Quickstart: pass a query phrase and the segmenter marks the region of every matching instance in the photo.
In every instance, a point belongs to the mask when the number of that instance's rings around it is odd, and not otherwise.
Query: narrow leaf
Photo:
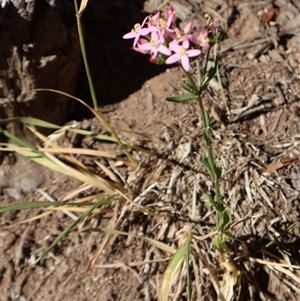
[[[215,76],[217,69],[217,59],[216,57],[212,65],[205,76],[203,78],[201,82],[200,89],[199,88],[199,93],[201,94],[208,89],[207,88],[207,87],[212,78]]]
[[[214,174],[209,162],[208,157],[207,151],[205,151],[202,155],[202,162],[205,168],[209,174],[212,180],[213,178],[214,180]]]
[[[219,232],[213,237],[212,242],[212,243],[217,249],[225,251],[228,251],[229,249],[226,242],[227,236],[226,234],[222,232]]]
[[[205,195],[202,195],[200,199],[204,201],[207,205],[212,206],[216,205],[215,204],[215,202],[212,196],[213,195],[207,194],[203,194]]]
[[[218,179],[220,179],[222,172],[222,162],[220,161],[216,161],[215,164],[215,172],[217,176]]]
[[[60,126],[44,121],[36,118],[26,117],[13,117],[15,118],[1,119],[0,120],[0,125],[5,125],[12,122],[20,122],[25,124],[29,124],[37,126],[46,128],[59,129],[60,127]]]
[[[13,211],[17,211],[27,209],[39,208],[50,207],[71,206],[78,206],[76,207],[85,206],[94,205],[94,203],[87,202],[83,203],[72,203],[52,202],[45,202],[39,201],[37,202],[30,202],[15,204],[3,207],[0,208],[0,213],[10,212]]]
[[[197,99],[198,96],[194,94],[190,93],[191,94],[185,94],[180,96],[170,97],[166,97],[167,102],[168,101],[175,102],[184,102],[190,100]]]
[[[204,121],[205,127],[210,127],[210,117],[208,111],[204,109],[204,118],[205,120]]]
[[[194,90],[194,89],[190,82],[188,81],[182,81],[180,84],[183,89],[188,92],[192,94],[195,94],[195,96],[198,92]]]
[[[183,259],[185,258],[186,260],[187,273],[189,271],[188,265],[190,245],[192,238],[192,233],[193,232],[189,231],[185,234],[187,234],[187,239],[186,241],[176,252],[169,263],[167,268],[164,274],[162,283],[161,288],[160,300],[163,301],[167,301],[172,283],[175,276],[180,266]],[[188,275],[188,298],[190,301],[191,289],[191,284],[189,281],[190,277]]]
[[[101,200],[97,202],[90,208],[78,217],[78,219],[76,220],[59,234],[49,247],[47,248],[35,262],[36,263],[37,263],[43,259],[64,237],[76,226],[88,216],[93,212],[93,210],[102,205],[106,203],[106,199],[101,199]]]
[[[205,128],[203,134],[203,136],[207,146],[211,146],[211,145],[213,141],[213,139],[211,135],[210,134],[210,128],[208,127],[209,128]]]

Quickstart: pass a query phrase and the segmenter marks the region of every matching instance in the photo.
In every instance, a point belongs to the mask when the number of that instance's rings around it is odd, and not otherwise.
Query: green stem
[[[98,111],[98,106],[97,99],[94,87],[90,70],[86,53],[86,50],[84,38],[83,34],[81,21],[80,17],[78,13],[78,9],[77,0],[74,0],[75,9],[76,13],[77,23],[79,38],[80,45],[84,63],[88,80],[90,90],[93,103],[94,107],[95,110]]]
[[[206,55],[205,63],[204,72],[203,74],[205,75],[207,71],[208,64],[210,51],[211,50],[211,46],[210,48],[209,46],[208,51]]]
[[[204,115],[204,108],[201,96],[199,94],[198,97],[198,102],[201,114],[201,116],[204,126],[204,128],[209,128],[210,126],[211,125],[207,123],[207,120]],[[214,171],[216,174],[215,169],[214,158],[212,150],[211,144],[206,144],[208,156],[208,160],[211,167]],[[219,184],[219,180],[217,176],[214,181],[212,178],[215,188],[215,193],[218,201],[221,197],[220,189]]]
[[[102,122],[105,127],[110,131],[112,135],[116,140],[121,149],[122,149],[127,157],[134,166],[138,165],[131,155],[127,150],[126,147],[119,138],[112,126],[111,126],[102,113],[99,109],[96,95],[94,87],[90,70],[87,58],[85,45],[80,16],[78,13],[78,9],[77,0],[74,0],[74,3],[76,14],[78,30],[80,45],[84,63],[85,68],[88,80],[90,90],[92,99],[93,101],[94,108]]]
[[[199,105],[201,117],[203,122],[204,128],[205,129],[210,127],[209,121],[205,117],[205,111],[202,100],[201,95],[194,80],[192,76],[189,72],[184,72],[187,76],[189,81],[193,87],[194,89],[194,93],[199,95],[197,100]],[[208,158],[209,164],[213,170],[215,175],[216,174],[215,167],[215,163],[211,145],[211,143],[206,143]],[[217,176],[216,175],[215,179],[212,179],[214,184],[216,197],[219,203],[222,198],[222,196],[220,192],[219,180]],[[209,54],[209,50],[206,57],[206,60],[203,74],[205,75],[207,71],[208,62]],[[223,203],[221,207],[221,208],[225,209]]]

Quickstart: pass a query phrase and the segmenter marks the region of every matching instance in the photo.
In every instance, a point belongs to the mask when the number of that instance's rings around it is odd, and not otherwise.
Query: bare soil
[[[137,170],[123,172],[127,177],[126,181],[135,193],[133,200],[145,191],[138,204],[153,207],[156,214],[150,216],[139,212],[126,212],[117,229],[130,232],[130,236],[115,236],[101,253],[93,268],[86,271],[88,264],[98,251],[105,237],[104,233],[79,231],[90,228],[109,228],[115,225],[115,217],[119,212],[91,215],[78,228],[76,234],[65,239],[44,259],[37,265],[30,264],[73,220],[65,213],[54,211],[39,220],[7,227],[46,211],[34,210],[1,214],[1,233],[0,300],[158,300],[162,277],[170,255],[133,236],[142,235],[160,240],[176,248],[182,243],[182,234],[188,229],[192,229],[194,236],[191,264],[193,276],[193,300],[217,300],[211,278],[202,256],[206,255],[207,261],[216,273],[221,272],[210,239],[200,240],[196,238],[208,233],[214,222],[211,209],[200,201],[200,196],[213,187],[201,164],[201,153],[204,148],[201,123],[196,102],[176,104],[165,101],[165,97],[182,93],[180,82],[185,76],[179,67],[166,68],[148,64],[146,57],[129,50],[130,42],[121,40],[122,35],[130,30],[134,23],[142,21],[147,12],[153,12],[160,1],[142,2],[113,1],[109,4],[91,3],[91,7],[83,15],[88,53],[97,92],[106,116],[123,139],[146,148],[157,154],[152,156],[139,152],[133,154],[141,161]],[[227,115],[218,81],[213,81],[204,99],[204,104],[211,114],[215,156],[223,162],[224,169],[221,186],[227,201],[234,213],[234,221],[246,220],[231,229],[235,239],[231,244],[230,259],[234,260],[241,273],[241,300],[300,300],[300,276],[296,269],[286,269],[289,273],[255,259],[278,262],[284,260],[300,266],[300,239],[299,224],[280,237],[290,225],[300,220],[300,34],[299,1],[272,1],[275,13],[271,20],[260,26],[271,1],[213,1],[179,0],[173,2],[183,24],[190,19],[199,24],[204,11],[217,16],[227,27],[226,36],[220,47],[220,72],[225,94],[231,113]],[[1,206],[36,200],[45,200],[42,190],[57,201],[81,184],[69,177],[52,172],[11,154],[5,157],[1,167]],[[90,103],[84,70],[79,75],[77,94]],[[171,300],[186,300],[186,288],[176,285]],[[98,122],[86,115],[80,117],[96,131],[103,130]],[[114,146],[95,143],[90,147],[101,150],[109,150]],[[150,259],[160,262],[144,265],[137,264]],[[270,241],[274,241],[273,246],[265,247]],[[96,192],[92,189],[85,194]]]

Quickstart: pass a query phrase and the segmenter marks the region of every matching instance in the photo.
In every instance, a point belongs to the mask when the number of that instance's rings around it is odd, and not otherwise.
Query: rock
[[[0,8],[0,26],[1,30],[0,39],[1,50],[0,55],[0,118],[7,118],[19,116],[27,116],[36,117],[54,123],[63,124],[70,113],[70,102],[67,97],[49,92],[32,93],[27,91],[37,88],[46,88],[60,90],[70,94],[74,93],[81,63],[81,55],[77,32],[74,8],[68,0],[59,1],[55,7],[50,6],[49,3],[54,6],[54,1],[41,0],[37,1],[14,0],[7,4],[4,9]],[[23,134],[25,130],[21,125],[13,123],[9,127],[10,131],[19,136]]]
[[[23,194],[37,188],[45,182],[46,178],[44,172],[45,168],[27,158],[17,154],[15,163],[12,166],[8,161],[10,160],[4,160],[0,170],[0,179],[1,177],[0,187],[6,191],[9,196],[17,200],[21,198]]]

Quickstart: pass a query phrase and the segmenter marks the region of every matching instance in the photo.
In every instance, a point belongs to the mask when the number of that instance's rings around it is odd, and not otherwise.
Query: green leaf
[[[215,202],[212,196],[213,195],[207,194],[203,194],[205,195],[202,195],[200,199],[205,202],[208,206],[212,206],[215,207]]]
[[[167,102],[168,101],[177,102],[184,102],[190,100],[197,99],[198,96],[192,93],[188,94],[185,94],[180,96],[170,97],[166,97]]]
[[[204,139],[207,146],[211,146],[211,145],[213,141],[213,139],[210,134],[210,128],[208,127],[209,128],[205,128],[203,134]]]
[[[217,212],[217,230],[222,232],[227,228],[225,227],[229,226],[232,220],[232,216],[231,211],[229,207],[228,207],[222,212]]]
[[[167,268],[164,273],[163,280],[161,286],[161,290],[160,299],[161,301],[165,301],[169,300],[169,293],[174,279],[178,273],[182,261],[184,258],[186,263],[187,279],[187,292],[188,300],[191,300],[191,285],[189,265],[189,258],[190,246],[192,238],[192,233],[193,232],[189,231],[186,233],[187,237],[186,241],[180,247],[176,252],[169,263]]]
[[[107,198],[103,198],[97,202],[82,214],[79,216],[77,220],[76,220],[72,223],[65,229],[60,233],[52,243],[39,257],[35,262],[35,264],[37,263],[45,257],[61,240],[78,224],[82,221],[93,212],[93,210],[97,208],[102,205],[106,204],[107,200]]]
[[[5,125],[12,122],[19,122],[32,125],[46,128],[59,129],[60,127],[60,126],[44,121],[36,118],[28,117],[14,117],[12,118],[4,119],[0,119],[0,125]]]
[[[219,232],[214,236],[212,240],[212,244],[218,249],[225,251],[228,251],[229,249],[226,242],[227,236],[225,233],[221,232]]]
[[[203,114],[204,112],[204,121],[205,127],[210,127],[210,117],[208,111],[204,109]]]
[[[218,199],[217,196],[214,197],[214,202],[215,206],[214,206],[217,212],[217,214],[220,213],[222,213],[226,207],[226,203],[225,205],[223,201],[222,202],[222,197],[221,195]],[[217,225],[220,223],[218,218],[218,214],[216,217],[216,221]]]
[[[203,77],[200,85],[199,94],[201,94],[208,89],[207,88],[207,87],[212,78],[215,76],[217,69],[217,61],[218,61],[217,57],[216,57],[211,67],[208,71],[206,75]]]
[[[207,110],[204,110],[203,114],[204,116],[204,123],[205,127],[203,135],[206,143],[206,145],[210,146],[212,144],[213,140],[213,139],[210,134],[210,119],[209,114]]]
[[[217,176],[218,179],[220,179],[222,172],[222,162],[220,161],[216,161],[215,164],[215,172]]]
[[[198,92],[194,90],[193,85],[188,81],[182,81],[180,84],[183,89],[188,92],[192,94],[197,95]]]
[[[211,45],[214,45],[218,43],[222,40],[223,37],[225,32],[220,27],[219,29],[220,31],[214,34],[210,42]]]
[[[214,180],[214,173],[210,165],[208,158],[208,154],[207,149],[204,153],[203,151],[202,158],[202,162],[205,168],[209,174],[212,180],[213,178]]]

